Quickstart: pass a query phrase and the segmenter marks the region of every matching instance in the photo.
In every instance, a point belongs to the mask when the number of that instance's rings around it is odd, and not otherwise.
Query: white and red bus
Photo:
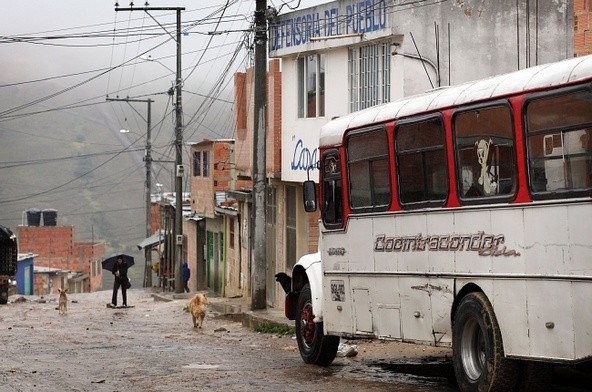
[[[327,365],[334,360],[340,337],[371,337],[452,347],[455,375],[462,391],[513,390],[518,384],[527,389],[541,383],[551,363],[575,364],[592,360],[592,73],[592,55],[535,67],[454,87],[445,88],[356,112],[331,121],[321,129],[318,196],[313,182],[304,182],[305,210],[321,212],[319,252],[302,258],[293,269],[291,290],[286,301],[286,314],[295,321],[299,350],[305,362]]]

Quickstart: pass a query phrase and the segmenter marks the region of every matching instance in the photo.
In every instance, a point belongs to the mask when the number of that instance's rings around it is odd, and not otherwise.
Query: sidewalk
[[[240,322],[245,326],[250,328],[254,328],[261,325],[276,326],[294,326],[294,321],[285,317],[284,308],[270,308],[259,310],[250,310],[251,304],[244,297],[234,298],[216,297],[213,293],[206,293],[208,301],[209,312],[233,321]],[[153,292],[152,295],[155,301],[169,301],[178,300],[189,301],[196,293]]]

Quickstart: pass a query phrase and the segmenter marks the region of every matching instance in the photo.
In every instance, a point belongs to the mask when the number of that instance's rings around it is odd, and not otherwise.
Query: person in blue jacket
[[[186,261],[184,261],[182,267],[183,277],[184,287],[184,291],[188,293],[190,292],[189,288],[188,287],[188,283],[190,276],[190,270]]]

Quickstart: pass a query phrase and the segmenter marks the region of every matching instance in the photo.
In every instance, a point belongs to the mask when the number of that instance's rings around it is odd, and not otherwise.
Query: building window
[[[350,110],[352,112],[370,107],[376,105],[389,102],[390,98],[390,81],[391,65],[390,43],[381,43],[349,49],[348,58]]]
[[[323,117],[325,114],[325,54],[315,54],[302,57],[298,59],[298,117],[303,118]]]
[[[210,165],[209,158],[209,152],[207,151],[203,151],[203,177],[209,177],[209,169]]]
[[[441,118],[437,117],[419,122],[407,123],[396,127],[395,147],[396,153],[400,203],[405,206],[415,208],[433,204],[442,206],[448,196],[448,185],[447,162],[445,146],[445,133]]]
[[[235,222],[234,218],[230,217],[228,220],[229,230],[229,247],[230,249],[234,249],[235,235]]]
[[[201,176],[201,153],[202,152],[198,151],[193,153],[193,175],[196,176]]]
[[[349,198],[352,211],[357,212],[386,210],[390,204],[391,198],[390,173],[388,158],[389,151],[386,130],[382,127],[377,129],[355,133],[348,137],[346,142],[349,183]]]

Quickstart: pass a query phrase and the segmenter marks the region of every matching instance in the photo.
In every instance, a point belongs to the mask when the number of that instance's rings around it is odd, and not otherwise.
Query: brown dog
[[[65,315],[67,312],[67,303],[68,299],[67,294],[68,289],[63,290],[59,287],[58,289],[60,293],[59,298],[59,307],[58,305],[59,314],[61,314]]]
[[[192,316],[193,324],[194,328],[202,328],[202,324],[207,312],[207,299],[205,295],[197,293],[188,303],[188,309]]]

